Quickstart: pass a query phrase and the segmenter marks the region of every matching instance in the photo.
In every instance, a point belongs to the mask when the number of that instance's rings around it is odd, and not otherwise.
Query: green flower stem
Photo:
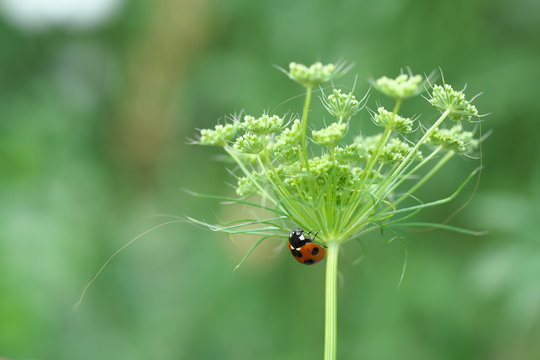
[[[335,360],[337,352],[337,288],[338,260],[340,241],[328,241],[328,244],[326,262],[326,282],[325,305],[325,335],[324,356],[324,360]]]
[[[262,172],[263,172],[270,183],[274,192],[278,198],[284,199],[291,198],[292,196],[285,185],[282,179],[278,176],[273,176],[271,172],[275,170],[273,167],[267,150],[265,149],[258,157],[259,164]],[[305,219],[312,218],[312,215],[304,211],[305,209],[301,207],[296,207],[296,218],[291,214],[287,214],[292,220],[299,224],[304,224],[308,223]],[[267,170],[270,169],[270,172]],[[302,218],[303,220],[299,220]]]
[[[332,162],[332,163],[336,163],[335,160],[335,150],[334,152],[335,146],[330,146],[329,149],[330,158]]]
[[[246,176],[251,176],[251,175],[250,171],[246,168],[242,161],[236,155],[232,149],[231,151],[228,147],[224,147],[224,149],[235,161],[239,166]],[[262,197],[266,199],[271,201],[274,205],[279,206],[278,202],[266,191],[262,188],[260,184],[255,180],[254,179],[254,183],[259,190]]]
[[[403,176],[401,178],[392,188],[391,191],[399,186],[406,181],[411,179],[414,174],[432,160],[443,148],[439,146],[426,157],[417,165],[413,169]],[[395,205],[394,206],[398,203],[402,201],[410,195],[420,187],[411,187],[401,198],[391,203]],[[420,180],[424,183],[429,179],[423,179],[426,175]]]
[[[390,138],[392,134],[391,128],[391,124],[388,124],[386,127],[374,153],[370,158],[364,172],[362,180],[365,180],[368,175],[372,170],[374,165],[377,161],[380,154]],[[395,115],[399,110],[402,102],[402,98],[398,98],[396,102],[393,111]]]
[[[393,186],[397,180],[408,168],[412,164],[412,159],[415,153],[426,141],[429,137],[442,123],[450,113],[450,110],[445,110],[437,120],[426,132],[422,137],[410,151],[406,157],[392,173],[388,178],[385,184],[380,187],[380,191],[375,195],[380,199],[384,198],[395,186]],[[369,212],[375,206],[379,204],[377,203],[365,210],[365,212]]]
[[[362,180],[365,181],[368,176],[368,175],[372,170],[378,159],[380,154],[390,138],[392,133],[391,130],[390,124],[386,126],[382,136],[373,155],[369,158],[368,163],[362,177]]]
[[[309,171],[309,166],[307,148],[307,123],[310,105],[312,91],[311,87],[307,87],[305,100],[302,117],[301,124],[301,142],[302,152],[303,156],[302,159],[307,170]]]
[[[422,186],[439,170],[453,157],[455,153],[453,151],[449,151],[436,165],[413,186],[400,198],[393,203],[395,206],[404,200],[410,194],[412,194]]]
[[[402,98],[397,98],[396,103],[394,107],[393,112],[395,114],[397,114],[400,108],[402,102]]]
[[[450,110],[445,110],[436,122],[428,129],[424,135],[416,144],[411,150],[405,159],[401,163],[395,171],[390,177],[391,182],[400,174],[402,170],[410,165],[409,161],[411,160],[415,153],[421,145],[423,145],[428,138],[433,132],[445,119],[450,113]]]

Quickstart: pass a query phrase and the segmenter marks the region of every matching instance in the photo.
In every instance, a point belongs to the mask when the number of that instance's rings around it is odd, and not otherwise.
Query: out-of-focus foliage
[[[231,271],[253,239],[229,239],[182,223],[166,226],[141,239],[111,262],[75,313],[71,309],[84,285],[107,258],[133,236],[169,218],[162,214],[191,215],[207,220],[236,218],[241,209],[191,197],[181,191],[181,187],[205,193],[234,194],[225,182],[232,182],[214,150],[185,144],[196,128],[207,127],[232,110],[286,112],[297,105],[300,90],[284,76],[280,78],[271,65],[285,66],[291,61],[303,62],[347,60],[356,63],[358,95],[368,88],[367,80],[386,74],[394,76],[405,66],[427,74],[440,66],[450,83],[468,87],[468,93],[485,92],[475,103],[481,112],[491,112],[482,124],[482,131],[494,130],[483,146],[483,176],[473,201],[449,222],[454,225],[490,231],[488,236],[476,238],[439,231],[403,231],[406,240],[387,243],[393,234],[374,235],[343,250],[340,314],[340,357],[344,359],[502,359],[531,360],[540,358],[540,288],[537,281],[540,270],[540,168],[538,83],[540,56],[540,2],[532,0],[460,1],[297,1],[183,0],[116,2],[96,20],[67,15],[61,1],[51,1],[45,15],[21,18],[33,3],[15,9],[5,0],[0,5],[0,357],[15,359],[315,359],[322,351],[323,267],[303,267],[292,261],[277,239],[258,249],[238,272]],[[429,200],[431,192],[451,191],[479,161],[471,159],[465,167],[459,159],[425,188],[422,195]],[[442,222],[474,192],[472,184],[457,201],[422,214],[422,220]],[[402,108],[412,117],[424,111],[420,100]],[[369,114],[364,111],[352,129],[369,129]],[[354,73],[337,80],[340,85],[353,87]],[[408,261],[403,284],[397,288],[406,253]],[[323,107],[313,111],[323,125]],[[390,104],[367,103],[372,110]],[[364,262],[353,264],[364,253]]]

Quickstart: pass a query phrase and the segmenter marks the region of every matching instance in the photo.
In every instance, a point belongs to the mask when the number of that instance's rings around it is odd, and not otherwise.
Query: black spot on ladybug
[[[301,258],[302,257],[302,253],[298,250],[294,249],[291,250],[292,255],[298,258]]]
[[[311,252],[312,255],[317,255],[319,252],[319,248],[315,247],[314,247]]]
[[[314,263],[315,261],[312,259],[308,259],[303,262],[303,263],[307,265],[310,265]]]

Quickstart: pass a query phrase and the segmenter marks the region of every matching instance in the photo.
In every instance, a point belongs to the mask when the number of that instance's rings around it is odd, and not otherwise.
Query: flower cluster
[[[327,97],[322,97],[321,100],[324,106],[329,113],[335,117],[342,120],[344,119],[347,120],[356,114],[363,107],[363,103],[367,98],[367,96],[360,101],[357,100],[355,96],[351,93],[345,94],[339,89],[334,89],[332,93]]]
[[[276,136],[273,149],[278,152],[281,150],[288,150],[295,145],[299,143],[301,135],[300,120],[297,119],[293,121],[291,126],[284,128],[280,134]]]
[[[449,129],[435,129],[429,138],[429,142],[435,145],[440,146],[452,151],[464,153],[474,150],[478,144],[478,140],[473,138],[473,132],[468,131],[464,131],[461,125],[456,125]]]
[[[247,132],[249,132],[258,135],[265,135],[277,132],[280,130],[283,124],[283,119],[276,115],[271,116],[266,114],[264,114],[257,118],[248,115],[244,117],[244,121],[240,125],[240,127]]]
[[[258,154],[263,151],[265,145],[261,138],[261,137],[251,133],[247,133],[236,139],[234,145],[234,149],[242,153],[249,154]]]
[[[327,127],[317,131],[312,131],[313,142],[317,144],[332,147],[336,146],[342,139],[345,134],[347,127],[347,123],[343,123],[335,122],[337,123],[332,123]]]
[[[473,118],[478,117],[478,112],[475,106],[469,101],[467,101],[463,92],[454,90],[451,85],[445,84],[444,86],[436,85],[433,88],[429,102],[443,113],[448,110],[450,119],[456,121],[467,120],[469,121]]]
[[[233,124],[227,124],[225,125],[216,125],[214,129],[202,129],[200,132],[200,138],[199,143],[203,145],[224,146],[233,139],[237,131],[237,127]]]
[[[423,81],[422,76],[418,75],[410,76],[406,74],[401,74],[394,79],[384,76],[380,78],[375,81],[375,87],[380,91],[386,95],[398,99],[405,99],[419,94],[422,90],[421,85]]]
[[[413,121],[408,118],[402,117],[392,112],[388,111],[382,107],[379,107],[376,114],[372,117],[375,124],[379,126],[384,128],[389,127],[392,131],[400,133],[409,133],[412,131],[412,127]]]
[[[326,82],[331,80],[336,74],[336,66],[332,64],[323,65],[322,63],[318,62],[308,67],[302,64],[291,62],[289,66],[289,78],[301,84],[307,88],[313,88],[318,86]]]
[[[253,194],[257,192],[257,182],[261,180],[258,176],[257,174],[251,174],[253,175],[249,177],[245,176],[241,177],[238,179],[236,191],[239,196],[248,196]]]
[[[382,129],[378,134],[367,136],[349,134],[353,120],[366,104],[366,95],[360,101],[350,92],[335,88],[330,95],[321,97],[322,106],[336,119],[320,130],[308,125],[310,99],[313,88],[330,80],[336,75],[336,66],[317,63],[310,66],[290,63],[288,76],[306,88],[306,100],[301,118],[285,119],[279,115],[265,114],[258,117],[247,115],[231,123],[200,131],[199,145],[220,145],[237,164],[238,173],[237,194],[242,197],[238,201],[274,212],[278,218],[264,220],[265,227],[244,231],[271,236],[284,236],[283,229],[298,227],[319,231],[318,239],[321,243],[342,242],[384,226],[392,226],[407,217],[407,213],[438,204],[443,201],[398,207],[402,204],[418,198],[413,194],[455,155],[473,151],[479,142],[471,131],[466,131],[461,123],[449,128],[443,126],[448,120],[470,120],[478,115],[476,108],[467,100],[462,92],[453,90],[449,85],[434,85],[428,99],[436,115],[431,123],[413,127],[414,121],[400,113],[403,100],[420,93],[423,79],[420,75],[400,75],[396,78],[381,77],[375,81],[376,89],[397,100],[393,112],[379,106],[376,111],[370,110],[373,123]],[[239,232],[240,225],[235,225],[234,232]],[[253,202],[248,198],[254,195]]]

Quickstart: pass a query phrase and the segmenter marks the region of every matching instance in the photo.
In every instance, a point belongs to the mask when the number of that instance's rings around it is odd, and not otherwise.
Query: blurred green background
[[[484,92],[475,104],[486,116],[482,130],[494,132],[483,145],[484,169],[474,199],[450,224],[491,232],[479,238],[439,231],[404,231],[407,241],[390,243],[378,234],[364,240],[368,256],[358,265],[352,265],[362,249],[356,244],[346,246],[341,264],[339,359],[449,359],[540,360],[540,88],[540,2],[536,0],[462,0],[439,2],[429,0],[335,1],[161,0],[156,2],[108,0],[1,0],[0,5],[0,359],[100,359],[322,359],[324,266],[302,267],[275,241],[266,243],[237,273],[231,271],[252,240],[229,238],[184,224],[171,224],[145,236],[112,261],[92,287],[77,312],[71,310],[85,284],[113,252],[134,236],[168,219],[162,214],[189,215],[211,221],[237,218],[239,209],[187,196],[181,188],[222,195],[234,193],[226,183],[233,181],[217,158],[217,149],[187,145],[196,128],[209,127],[226,114],[243,109],[250,113],[299,111],[300,99],[281,103],[302,93],[300,88],[271,66],[289,63],[346,60],[357,66],[338,83],[350,87],[359,73],[358,94],[367,90],[369,77],[396,76],[405,65],[422,74],[442,67],[446,81],[460,88],[468,83],[468,95]],[[479,160],[457,159],[423,191],[426,200],[448,195]],[[467,201],[475,188],[471,184],[456,202],[420,214],[421,221],[441,221]],[[423,106],[421,97],[404,104],[403,111],[411,115]],[[358,129],[373,130],[366,111],[356,118]],[[398,289],[405,253],[409,253],[404,281]],[[375,107],[375,99],[387,100],[374,93],[368,106]]]

